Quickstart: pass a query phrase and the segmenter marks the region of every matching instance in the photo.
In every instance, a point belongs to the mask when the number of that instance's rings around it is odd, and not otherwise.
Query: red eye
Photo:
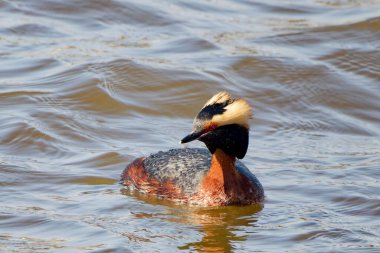
[[[211,122],[206,126],[206,130],[207,132],[212,131],[216,129],[218,127],[216,123],[212,122]]]

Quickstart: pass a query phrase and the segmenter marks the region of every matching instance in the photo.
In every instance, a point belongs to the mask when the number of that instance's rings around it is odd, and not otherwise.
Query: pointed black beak
[[[194,131],[188,135],[181,140],[181,144],[187,143],[197,139],[204,133],[201,131]]]

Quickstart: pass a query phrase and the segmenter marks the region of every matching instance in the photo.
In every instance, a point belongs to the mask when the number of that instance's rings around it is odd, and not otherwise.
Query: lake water
[[[237,1],[229,0],[187,1],[116,1],[60,1],[56,0],[16,1],[0,0],[0,252],[358,252],[380,252],[380,0]],[[193,118],[209,97],[222,90],[244,97],[254,106],[254,117],[251,123],[250,147],[243,161],[260,180],[267,193],[263,206],[208,208],[194,208],[127,192],[118,182],[123,168],[135,158],[162,150],[181,147],[178,141],[190,131]],[[193,142],[188,147],[204,147],[201,142]]]

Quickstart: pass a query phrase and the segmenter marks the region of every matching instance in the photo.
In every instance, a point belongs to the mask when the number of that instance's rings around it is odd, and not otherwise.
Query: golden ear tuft
[[[227,92],[226,91],[222,91],[216,94],[207,101],[203,108],[209,105],[211,105],[219,103],[223,103],[227,101],[232,100],[232,96]]]
[[[224,108],[225,110],[223,114],[218,114],[213,117],[211,121],[216,123],[219,126],[227,125],[232,124],[236,124],[249,128],[249,121],[252,117],[252,108],[245,99],[237,99],[235,100],[234,100]]]

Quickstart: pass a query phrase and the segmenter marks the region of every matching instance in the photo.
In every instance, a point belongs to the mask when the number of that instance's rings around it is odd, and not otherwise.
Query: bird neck
[[[235,167],[236,158],[234,156],[228,155],[221,149],[216,149],[212,157],[211,165],[209,171],[203,179],[198,193],[193,197],[198,201],[204,202],[202,204],[217,206],[219,205],[240,204],[251,199],[253,195],[252,194],[255,190],[252,182],[248,180],[248,178],[238,172]]]
[[[227,154],[222,150],[220,149],[216,149],[216,150],[212,156],[212,159],[210,168],[207,177],[214,180],[218,181],[223,185],[232,178],[234,178],[235,174],[236,174],[235,165],[236,158]]]

